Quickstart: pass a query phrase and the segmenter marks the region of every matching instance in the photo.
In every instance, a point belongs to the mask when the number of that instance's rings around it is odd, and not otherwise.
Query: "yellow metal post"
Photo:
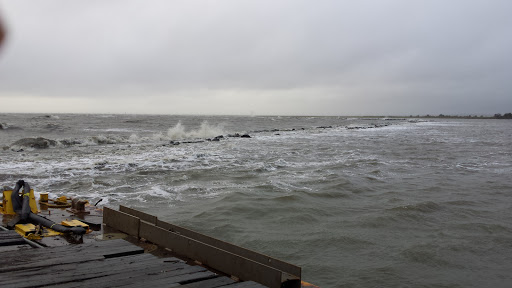
[[[37,203],[35,198],[34,191],[35,190],[31,189],[29,194],[30,200],[29,199],[29,204],[31,208],[31,212],[37,214],[39,212],[37,207]]]
[[[43,202],[48,202],[48,193],[40,193],[40,201]]]
[[[12,192],[14,191],[10,190],[4,190],[3,193],[3,209],[2,213],[5,214],[10,215],[14,215],[15,213],[13,209],[11,198]]]
[[[3,199],[2,203],[3,209],[1,212],[4,214],[10,215],[14,215],[16,214],[13,208],[12,201],[12,195],[13,191],[11,190],[4,190],[3,193]],[[28,196],[29,198],[29,205],[31,209],[31,212],[36,214],[39,212],[37,206],[37,204],[35,198],[34,190],[32,189],[31,189]]]

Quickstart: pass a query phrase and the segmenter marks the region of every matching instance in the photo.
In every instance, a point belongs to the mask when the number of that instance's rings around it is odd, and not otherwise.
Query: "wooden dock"
[[[148,253],[144,253],[144,249],[123,239],[99,241],[77,245],[70,245],[35,249],[25,244],[23,238],[12,231],[0,231],[0,247],[3,252],[0,256],[0,287],[156,287],[191,287],[259,288],[264,286],[253,281],[237,282],[228,277],[220,275],[201,266],[188,264],[178,258],[170,257],[158,257]],[[17,248],[6,252],[5,248]]]
[[[29,234],[34,241],[27,240],[14,231],[0,231],[0,287],[150,287],[157,286],[170,287],[205,287],[254,288],[258,287],[281,288],[313,287],[308,283],[301,281],[301,268],[275,258],[163,221],[152,215],[121,205],[118,210],[106,207],[100,210],[90,206],[87,211],[79,213],[62,209],[57,214],[44,209],[44,215],[56,223],[70,219],[77,219],[95,227],[91,233],[76,237],[66,234],[56,236],[39,238],[36,232]],[[13,216],[3,214],[2,223],[10,221]]]

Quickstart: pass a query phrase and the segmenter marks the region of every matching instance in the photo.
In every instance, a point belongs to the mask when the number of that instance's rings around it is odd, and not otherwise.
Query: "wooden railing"
[[[106,225],[138,238],[143,238],[153,243],[171,250],[175,253],[194,260],[223,273],[234,276],[244,281],[251,280],[272,288],[284,286],[289,287],[300,287],[301,268],[291,264],[215,238],[169,223],[160,220],[155,216],[124,206],[120,206],[119,211],[105,207],[104,210],[103,221]]]

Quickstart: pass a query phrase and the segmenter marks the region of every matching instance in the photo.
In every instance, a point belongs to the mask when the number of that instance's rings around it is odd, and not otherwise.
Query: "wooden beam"
[[[153,225],[157,225],[157,217],[141,211],[128,207],[121,205],[119,207],[119,211],[126,213],[139,218],[139,219],[153,224]]]
[[[226,251],[199,241],[154,225],[144,221],[140,222],[139,236],[146,239],[151,242],[171,250],[176,253],[200,262],[209,267],[237,277],[242,280],[252,280],[272,288],[276,288],[281,287],[283,272],[276,269]]]
[[[165,229],[199,241],[211,246],[213,246],[231,253],[236,254],[267,266],[269,266],[292,275],[300,279],[301,275],[301,268],[291,264],[266,255],[220,240],[194,231],[173,224],[158,220],[157,222],[157,226]]]
[[[140,220],[139,218],[123,212],[117,211],[107,207],[104,207],[103,212],[103,223],[111,227],[128,234],[134,236],[139,237],[139,232]]]
[[[183,227],[159,220],[154,216],[148,214],[125,206],[120,206],[120,211],[140,218],[140,219],[165,229],[199,241],[211,246],[213,246],[231,253],[236,254],[267,266],[269,266],[301,279],[301,267],[280,260],[242,247],[214,238],[191,230]]]

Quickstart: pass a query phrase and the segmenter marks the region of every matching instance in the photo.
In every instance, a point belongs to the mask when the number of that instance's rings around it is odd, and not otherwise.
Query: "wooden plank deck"
[[[22,249],[28,249],[32,248],[31,246],[27,244],[23,238],[19,234],[12,230],[4,231],[0,230],[0,253],[5,253],[6,251],[10,251]],[[0,258],[1,260],[1,255]]]
[[[0,266],[0,287],[127,287],[179,287],[196,288],[200,287],[253,288],[266,287],[253,281],[237,282],[227,277],[219,275],[200,266],[192,266],[179,259],[172,257],[162,258],[145,253],[143,249],[122,239],[117,240],[99,241],[93,243],[36,249],[28,249],[2,252]],[[2,233],[1,239],[17,238],[11,233]]]
[[[0,231],[0,246],[1,246],[22,245],[26,243],[20,235],[16,232],[12,230],[8,230],[10,231]]]

